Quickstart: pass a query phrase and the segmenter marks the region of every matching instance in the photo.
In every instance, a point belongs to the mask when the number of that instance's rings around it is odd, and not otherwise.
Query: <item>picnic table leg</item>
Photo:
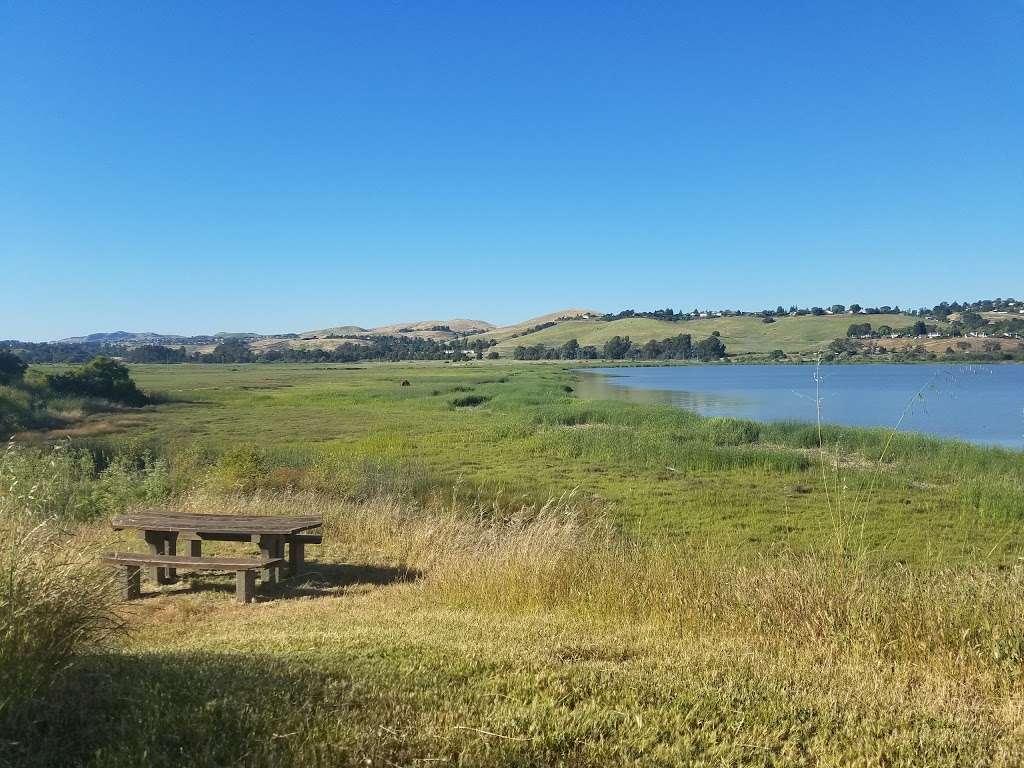
[[[166,532],[158,531],[150,531],[148,530],[144,532],[144,538],[149,547],[150,553],[156,555],[169,554],[173,554],[173,547],[170,553],[167,551],[168,543],[168,536]],[[157,584],[165,584],[170,583],[169,570],[163,567],[153,567],[148,569],[149,577]]]
[[[304,542],[300,541],[296,541],[295,537],[289,537],[289,547],[288,570],[290,576],[294,576],[298,574],[303,565],[304,559]]]
[[[282,537],[275,535],[261,535],[259,541],[259,545],[262,557],[267,558],[276,558],[280,557],[283,550],[283,544]],[[263,582],[270,583],[278,583],[278,568],[274,567],[270,567],[262,569],[260,577]]]
[[[123,594],[126,599],[131,599],[139,597],[141,593],[141,571],[140,566],[129,565],[124,568]]]
[[[176,549],[178,533],[174,532],[170,532],[165,535],[164,546],[164,554],[169,555],[176,555]],[[177,580],[177,573],[175,568],[166,568],[168,583],[175,583]]]
[[[251,570],[240,570],[236,572],[236,598],[237,602],[245,604],[253,601],[255,593],[255,572]]]

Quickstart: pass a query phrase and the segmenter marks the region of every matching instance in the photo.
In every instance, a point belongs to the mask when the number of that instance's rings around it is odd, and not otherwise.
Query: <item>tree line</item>
[[[548,346],[541,344],[516,347],[513,353],[513,360],[543,360],[548,359],[571,360],[608,359],[653,360],[682,360],[695,359],[703,361],[717,360],[726,356],[726,348],[717,332],[694,344],[690,334],[681,334],[661,340],[650,340],[642,344],[633,342],[629,336],[614,336],[606,341],[600,349],[593,345],[581,346],[576,338],[571,339],[561,346]]]
[[[253,350],[244,339],[226,339],[209,352],[188,352],[183,346],[176,349],[154,345],[141,345],[128,351],[125,356],[130,363],[173,363],[196,362],[202,363],[301,362],[342,363],[368,361],[440,360],[473,358],[482,359],[496,342],[492,340],[474,339],[438,340],[416,337],[365,335],[342,343],[333,348],[293,348]]]

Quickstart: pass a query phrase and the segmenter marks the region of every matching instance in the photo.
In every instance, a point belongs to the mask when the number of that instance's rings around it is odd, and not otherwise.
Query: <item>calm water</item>
[[[1024,365],[846,365],[820,367],[819,395],[823,422],[854,426],[895,426],[906,409],[900,429],[1020,449],[1024,447]],[[668,403],[709,416],[727,416],[765,421],[792,420],[815,422],[815,367],[777,365],[710,365],[677,367],[596,368],[577,371],[581,378],[576,392],[580,397]]]

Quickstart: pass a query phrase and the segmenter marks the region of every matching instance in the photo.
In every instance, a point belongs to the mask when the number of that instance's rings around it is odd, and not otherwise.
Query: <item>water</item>
[[[820,366],[819,391],[822,422],[845,425],[895,427],[906,410],[900,429],[965,440],[976,443],[1024,449],[1024,365],[886,365],[860,365]],[[577,393],[580,397],[666,403],[708,416],[723,416],[766,421],[794,420],[812,422],[816,420],[815,366],[769,365],[705,365],[670,367],[625,367],[581,369]]]

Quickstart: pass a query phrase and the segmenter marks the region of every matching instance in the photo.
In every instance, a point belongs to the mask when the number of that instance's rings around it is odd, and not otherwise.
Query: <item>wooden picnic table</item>
[[[288,564],[290,573],[296,573],[302,564],[305,543],[319,543],[319,538],[304,533],[323,525],[321,516],[266,516],[199,514],[160,511],[120,515],[112,520],[114,530],[134,529],[140,531],[152,554],[175,556],[179,539],[189,542],[189,556],[196,559],[202,557],[202,540],[253,542],[258,545],[264,560],[276,560],[285,557],[284,548],[288,545]],[[176,579],[176,569],[169,567],[151,568],[150,576],[158,583],[168,583]],[[269,582],[277,582],[279,566],[271,566],[261,570],[261,580]]]

